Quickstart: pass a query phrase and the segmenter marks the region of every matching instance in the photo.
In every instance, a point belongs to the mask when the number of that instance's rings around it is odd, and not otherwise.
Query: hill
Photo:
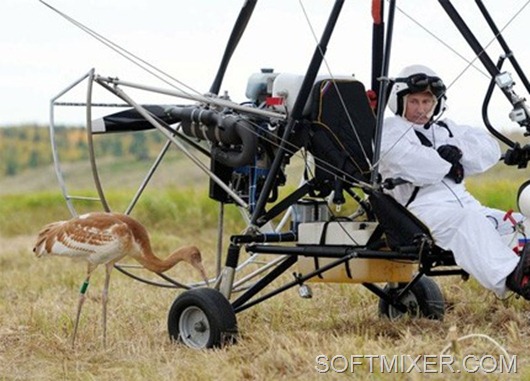
[[[0,178],[14,176],[32,169],[40,169],[53,163],[50,134],[49,127],[41,125],[24,125],[20,126],[0,128]],[[154,159],[158,154],[165,139],[162,135],[152,131],[123,134],[93,135],[94,149],[98,158],[116,158],[134,161],[143,161]],[[88,144],[86,129],[79,127],[68,127],[62,126],[55,129],[55,142],[61,161],[70,163],[82,161],[86,161],[89,157]]]

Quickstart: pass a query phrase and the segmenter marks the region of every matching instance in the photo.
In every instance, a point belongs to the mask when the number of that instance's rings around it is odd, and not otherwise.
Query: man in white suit
[[[453,252],[457,264],[485,287],[503,297],[509,289],[530,300],[530,244],[519,255],[509,248],[501,236],[514,233],[515,225],[504,218],[505,212],[481,205],[466,189],[464,179],[468,175],[485,172],[501,159],[500,146],[486,131],[439,118],[444,110],[446,88],[443,82],[430,68],[420,65],[413,65],[404,68],[395,80],[388,101],[389,108],[396,115],[385,119],[382,137],[380,171],[383,178],[399,178],[407,182],[389,191],[400,203],[404,205],[429,228],[438,246]],[[524,216],[515,213],[514,218],[520,222]]]

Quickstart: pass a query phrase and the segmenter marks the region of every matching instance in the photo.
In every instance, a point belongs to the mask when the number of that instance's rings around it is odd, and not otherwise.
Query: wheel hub
[[[210,328],[206,314],[203,310],[196,306],[188,306],[181,314],[179,322],[179,332],[184,343],[190,347],[197,348],[205,348],[210,338]]]
[[[206,324],[202,320],[195,323],[194,326],[195,331],[201,333],[206,332],[207,328]]]
[[[408,312],[411,316],[415,316],[419,313],[418,302],[415,296],[411,292],[407,292],[401,299],[401,303],[407,307]],[[389,307],[389,316],[392,320],[396,320],[404,316],[404,314],[396,308],[391,305]]]

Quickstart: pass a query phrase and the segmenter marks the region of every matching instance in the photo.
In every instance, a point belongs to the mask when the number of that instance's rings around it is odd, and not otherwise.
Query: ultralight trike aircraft
[[[59,107],[72,105],[62,101],[63,96],[82,83],[87,83],[86,100],[78,104],[86,108],[86,128],[91,167],[99,201],[105,211],[111,211],[100,177],[93,140],[96,135],[121,134],[154,129],[167,141],[124,213],[131,213],[170,147],[176,147],[209,178],[208,196],[219,204],[218,273],[207,285],[203,282],[187,284],[163,275],[161,280],[149,280],[118,263],[115,268],[131,277],[157,286],[182,289],[169,309],[167,324],[170,338],[192,348],[211,348],[233,343],[238,333],[236,315],[289,289],[299,286],[300,296],[311,297],[309,282],[340,282],[361,284],[380,298],[379,313],[392,319],[405,315],[442,319],[445,305],[443,296],[432,276],[468,276],[456,263],[452,253],[438,248],[428,229],[403,206],[385,193],[385,189],[400,186],[401,179],[382,179],[378,172],[381,134],[387,97],[394,82],[388,75],[396,7],[396,0],[373,0],[372,79],[369,90],[355,77],[318,74],[345,0],[337,0],[331,5],[327,22],[304,74],[278,73],[271,69],[263,69],[249,77],[245,102],[236,103],[220,91],[226,70],[258,0],[244,0],[212,84],[206,94],[150,86],[101,75],[92,70],[51,100],[51,133],[56,172],[70,213],[78,215],[74,203],[79,199],[68,191],[58,153],[60,144],[56,138],[55,110]],[[438,0],[439,4],[475,53],[492,80],[484,99],[483,119],[488,130],[509,147],[504,163],[525,168],[530,157],[530,148],[513,141],[491,125],[487,113],[493,91],[498,88],[513,107],[509,118],[530,133],[530,111],[523,98],[515,93],[513,77],[501,67],[508,60],[526,90],[530,93],[530,84],[500,31],[481,0],[474,1],[505,53],[494,63],[450,0]],[[230,235],[228,248],[222,248],[224,207],[231,203],[241,210],[247,228],[241,233]],[[93,101],[92,94],[96,86],[122,100],[117,106],[125,109],[98,119],[92,117],[93,109],[106,106]],[[280,188],[286,183],[287,169],[295,156],[303,159],[299,185],[286,195],[281,195]],[[144,104],[129,94],[133,90],[185,100],[190,103]],[[336,216],[332,205],[342,205],[348,199],[355,203],[357,210],[350,216]],[[521,212],[530,211],[529,194],[525,182],[519,190]],[[105,44],[111,43],[81,24],[75,24]]]

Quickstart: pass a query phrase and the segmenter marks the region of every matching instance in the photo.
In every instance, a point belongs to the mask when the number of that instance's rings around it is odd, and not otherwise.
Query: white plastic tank
[[[270,68],[262,68],[261,72],[252,74],[249,78],[245,94],[248,99],[254,102],[260,103],[264,101],[269,96],[272,94],[272,87],[274,79],[278,76],[279,73],[274,73],[274,69]]]
[[[274,80],[272,88],[272,97],[280,97],[284,99],[282,106],[276,111],[282,111],[286,108],[287,112],[291,112],[294,106],[297,97],[301,88],[304,79],[304,75],[288,73],[280,73]],[[330,79],[341,80],[355,80],[354,75],[340,75],[331,77],[330,75],[318,75],[314,82],[316,83],[322,80]],[[310,112],[310,101],[312,96],[311,93],[304,108],[303,114],[307,116]]]
[[[310,278],[309,282],[351,283],[376,282],[409,282],[412,278],[417,264],[411,261],[399,261],[371,258],[353,258],[348,261],[325,272],[318,276]],[[333,245],[362,246],[366,244],[378,224],[374,222],[340,221],[318,222],[299,223],[298,228],[298,246],[310,245],[320,245],[323,239],[325,244]],[[298,256],[298,269],[301,275],[306,275],[335,261],[337,258],[312,257]]]

